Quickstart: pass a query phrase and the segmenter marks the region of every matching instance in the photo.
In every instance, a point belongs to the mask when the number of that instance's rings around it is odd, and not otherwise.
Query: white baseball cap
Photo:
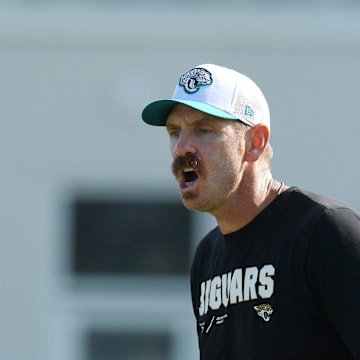
[[[247,125],[254,126],[257,124],[265,124],[270,130],[270,114],[267,102],[262,92],[255,82],[248,77],[234,70],[224,67],[212,64],[202,64],[191,69],[184,73],[180,78],[171,98],[155,101],[147,105],[142,112],[142,117],[143,121],[151,125],[164,126],[173,106],[177,104],[183,104],[195,109],[216,117],[233,120],[239,120]]]

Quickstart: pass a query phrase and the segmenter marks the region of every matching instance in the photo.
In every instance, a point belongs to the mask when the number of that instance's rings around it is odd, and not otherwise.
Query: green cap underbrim
[[[173,107],[177,104],[182,104],[210,115],[221,118],[226,119],[234,120],[238,120],[238,118],[228,113],[213,106],[200,102],[188,100],[180,100],[169,99],[165,100],[161,100],[155,101],[151,103],[145,107],[142,113],[142,118],[145,123],[152,125],[161,126],[165,126],[168,117]]]

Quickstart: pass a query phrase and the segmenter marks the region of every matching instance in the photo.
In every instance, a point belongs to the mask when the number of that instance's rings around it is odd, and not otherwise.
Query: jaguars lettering
[[[207,313],[209,309],[216,310],[222,306],[226,308],[230,305],[257,299],[259,298],[264,299],[270,298],[272,296],[274,289],[274,281],[273,277],[275,273],[275,269],[273,265],[268,264],[263,266],[260,270],[256,267],[248,267],[244,269],[240,268],[226,274],[219,275],[201,283],[200,288],[201,292],[200,297],[199,315],[201,316]]]

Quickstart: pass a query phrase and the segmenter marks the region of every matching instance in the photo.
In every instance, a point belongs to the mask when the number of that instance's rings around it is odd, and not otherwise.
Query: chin
[[[184,207],[188,209],[189,210],[203,212],[208,212],[208,208],[205,203],[198,201],[200,200],[195,198],[197,197],[192,197],[186,196],[185,198],[183,195],[182,199]]]

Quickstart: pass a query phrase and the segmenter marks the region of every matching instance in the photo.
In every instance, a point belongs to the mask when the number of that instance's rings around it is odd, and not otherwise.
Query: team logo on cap
[[[179,85],[183,86],[186,92],[190,93],[194,93],[198,91],[201,86],[211,85],[213,81],[212,76],[210,72],[203,68],[193,68],[181,76],[179,81]]]

